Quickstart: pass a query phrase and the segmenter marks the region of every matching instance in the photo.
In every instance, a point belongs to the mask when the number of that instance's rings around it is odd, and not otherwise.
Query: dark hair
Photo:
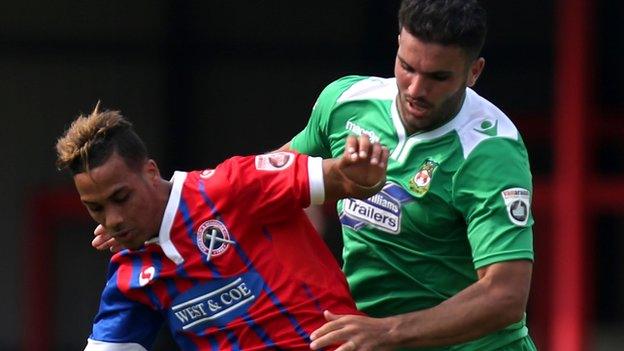
[[[456,45],[462,48],[471,59],[477,59],[484,44],[486,33],[486,12],[477,0],[403,0],[399,12],[399,31],[404,29],[421,41],[446,45]]]
[[[97,105],[95,109],[89,116],[80,115],[57,141],[56,147],[57,153],[57,168],[62,169],[68,168],[73,175],[84,172],[88,172],[90,168],[95,168],[105,163],[114,151],[123,158],[129,169],[138,170],[147,158],[146,146],[138,135],[132,130],[132,124],[117,111],[109,111],[99,112]]]

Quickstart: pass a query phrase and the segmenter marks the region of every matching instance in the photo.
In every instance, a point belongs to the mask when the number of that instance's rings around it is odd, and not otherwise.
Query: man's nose
[[[118,209],[114,208],[109,208],[106,213],[105,226],[107,230],[107,231],[111,232],[112,231],[116,231],[120,230],[120,227],[123,222],[123,218],[122,213],[123,212]]]
[[[415,98],[419,97],[423,97],[427,95],[428,90],[426,78],[419,74],[414,74],[411,79],[408,88],[408,95]]]

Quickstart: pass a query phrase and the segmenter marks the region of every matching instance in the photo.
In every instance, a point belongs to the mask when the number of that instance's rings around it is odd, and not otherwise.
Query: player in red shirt
[[[379,191],[384,182],[388,151],[365,137],[349,137],[345,154],[340,158],[327,160],[286,152],[228,159],[214,169],[189,172],[176,172],[170,182],[162,179],[156,163],[148,157],[144,144],[133,131],[130,123],[115,111],[98,112],[97,108],[90,116],[80,116],[57,142],[58,165],[71,171],[79,195],[92,217],[126,249],[111,257],[108,280],[102,294],[100,306],[85,351],[129,351],[149,349],[162,323],[167,322],[175,340],[183,350],[309,350],[310,333],[324,324],[323,310],[344,314],[357,313],[345,279],[337,264],[302,210],[311,204],[346,197],[368,197]]]

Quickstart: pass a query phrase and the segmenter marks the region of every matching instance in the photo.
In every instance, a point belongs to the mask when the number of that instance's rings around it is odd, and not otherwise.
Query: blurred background
[[[398,0],[236,1],[4,1],[0,13],[0,100],[1,104],[0,157],[8,162],[0,175],[2,200],[0,207],[3,230],[0,301],[4,302],[0,319],[0,350],[78,350],[84,347],[105,279],[108,255],[90,248],[93,225],[78,201],[69,176],[54,169],[54,142],[77,114],[90,112],[99,99],[105,108],[121,110],[135,125],[168,178],[174,170],[211,167],[230,155],[265,152],[283,145],[304,126],[317,95],[326,84],[346,74],[392,76],[396,45]],[[483,53],[487,66],[475,89],[506,112],[516,122],[529,149],[535,185],[534,205],[536,262],[528,315],[529,328],[540,350],[624,350],[624,218],[624,98],[624,2],[613,0],[483,0],[489,15],[489,34]],[[337,224],[331,205],[322,211],[326,216],[325,234],[335,253],[341,252]],[[157,350],[174,350],[165,334],[158,343]]]

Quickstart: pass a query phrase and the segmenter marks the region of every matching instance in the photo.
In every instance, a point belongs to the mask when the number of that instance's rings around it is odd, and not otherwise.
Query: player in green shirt
[[[517,129],[503,112],[471,89],[484,68],[484,59],[479,56],[486,32],[484,10],[474,0],[404,0],[399,11],[400,34],[395,66],[395,79],[355,76],[344,77],[328,85],[319,96],[307,126],[284,148],[315,156],[336,157],[343,153],[345,136],[367,134],[390,149],[387,183],[381,192],[367,200],[345,199],[338,203],[344,241],[344,270],[358,308],[372,317],[325,315],[329,322],[313,334],[312,350],[337,342],[343,344],[338,350],[387,350],[429,347],[438,350],[535,350],[525,323],[525,309],[529,291],[533,257],[531,204],[532,184],[527,152]]]

